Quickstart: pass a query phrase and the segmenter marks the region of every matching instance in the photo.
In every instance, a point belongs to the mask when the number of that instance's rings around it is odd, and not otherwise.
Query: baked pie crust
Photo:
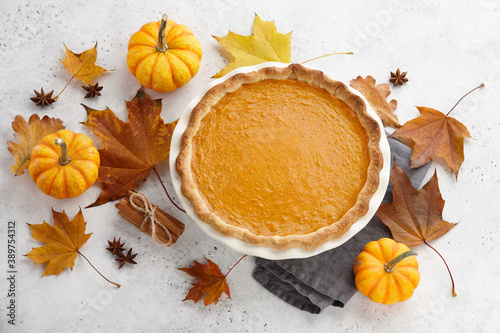
[[[210,89],[193,109],[186,129],[182,136],[176,168],[181,180],[181,191],[191,204],[196,215],[223,235],[240,239],[251,244],[278,249],[300,248],[311,250],[330,240],[339,238],[368,211],[370,199],[378,188],[380,171],[383,166],[383,158],[379,146],[381,130],[377,122],[368,114],[366,104],[342,83],[329,78],[320,71],[307,68],[298,64],[292,64],[285,68],[266,67],[254,72],[236,74]]]

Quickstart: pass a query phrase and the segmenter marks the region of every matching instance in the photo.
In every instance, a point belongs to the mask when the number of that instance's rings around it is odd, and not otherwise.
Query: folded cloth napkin
[[[353,265],[357,256],[368,242],[385,237],[390,237],[390,231],[375,215],[365,228],[341,246],[312,257],[303,259],[271,260],[256,258],[256,267],[252,276],[267,289],[286,302],[302,310],[314,313],[319,313],[330,305],[343,307],[347,302],[357,291],[354,281]],[[389,143],[391,150],[391,171],[394,160],[408,175],[415,187],[419,187],[429,167],[429,163],[422,167],[415,169],[408,169],[412,150],[397,140],[389,138]],[[392,202],[392,184],[390,184],[382,203]]]

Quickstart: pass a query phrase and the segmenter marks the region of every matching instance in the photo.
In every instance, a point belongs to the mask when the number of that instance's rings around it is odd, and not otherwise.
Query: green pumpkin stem
[[[59,138],[57,138],[54,142],[56,146],[61,146],[61,150],[60,154],[59,163],[64,166],[65,165],[67,165],[71,160],[70,156],[68,154],[68,150],[67,145],[65,141]]]
[[[389,273],[393,272],[394,269],[397,264],[404,259],[410,256],[416,256],[417,254],[416,252],[409,250],[409,251],[402,253],[391,260],[387,263],[384,264],[384,270]]]
[[[161,24],[159,30],[158,37],[158,41],[157,48],[159,52],[165,52],[168,48],[168,46],[166,42],[165,33],[168,18],[167,14],[163,14]]]

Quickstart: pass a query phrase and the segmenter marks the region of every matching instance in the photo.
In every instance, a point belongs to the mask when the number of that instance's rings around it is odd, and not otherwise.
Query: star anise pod
[[[112,242],[108,240],[108,244],[111,245],[105,249],[109,250],[114,256],[114,254],[118,254],[122,252],[122,251],[126,249],[122,246],[126,243],[125,242],[121,243],[121,236],[117,241],[115,237],[114,238]]]
[[[389,80],[394,86],[401,85],[401,87],[404,83],[410,81],[406,77],[407,72],[405,72],[401,73],[399,67],[396,72],[396,73],[391,72],[391,77]]]
[[[87,91],[87,93],[84,98],[94,98],[97,94],[97,96],[101,96],[101,94],[100,92],[103,88],[103,86],[99,86],[97,82],[95,85],[88,84],[90,85],[86,86],[82,86],[83,89]]]
[[[126,255],[120,252],[117,254],[121,257],[115,259],[116,261],[120,261],[120,265],[118,269],[121,269],[127,262],[133,264],[137,264],[133,259],[137,256],[137,252],[136,254],[132,254],[132,248],[130,248]]]
[[[37,96],[29,98],[35,103],[36,103],[36,106],[47,106],[55,102],[57,100],[53,98],[52,99],[53,90],[50,92],[46,94],[45,93],[43,89],[42,87],[40,93],[35,90],[34,91],[36,95]]]

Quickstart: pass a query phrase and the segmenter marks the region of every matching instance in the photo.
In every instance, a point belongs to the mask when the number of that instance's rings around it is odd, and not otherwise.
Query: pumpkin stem
[[[391,260],[387,263],[384,264],[384,270],[389,273],[393,272],[394,269],[397,264],[404,259],[410,256],[415,256],[418,254],[415,252],[410,250],[399,255]]]
[[[56,146],[61,146],[61,154],[59,159],[59,163],[64,166],[65,165],[67,165],[71,160],[70,156],[68,154],[68,150],[67,145],[65,141],[59,138],[56,138],[54,142]]]
[[[168,18],[167,14],[163,14],[161,24],[159,30],[158,37],[158,41],[157,48],[159,52],[165,52],[168,48],[168,44],[166,43],[165,32]]]

